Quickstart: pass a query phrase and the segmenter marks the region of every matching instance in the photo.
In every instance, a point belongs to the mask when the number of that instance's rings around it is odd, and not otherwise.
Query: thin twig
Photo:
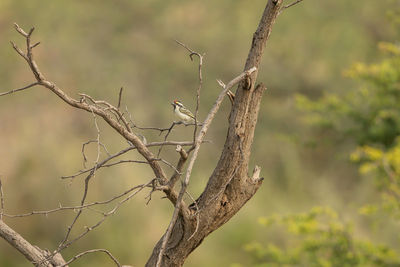
[[[282,7],[279,12],[278,15],[286,9],[291,7],[303,1],[304,0],[295,0],[295,1],[289,4]]]
[[[147,183],[136,187],[136,191],[133,192],[124,199],[120,201],[109,211],[105,213],[102,213],[103,217],[102,219],[101,219],[95,224],[89,227],[86,227],[85,231],[83,232],[72,240],[68,242],[65,243],[54,252],[58,252],[57,253],[71,245],[73,243],[77,241],[87,234],[91,231],[98,227],[104,222],[106,218],[114,214],[121,206],[123,204],[128,201],[145,188],[152,183],[154,179]]]
[[[33,83],[24,87],[16,89],[11,90],[7,92],[0,93],[0,97],[6,95],[21,91],[22,91],[35,86],[40,84],[38,82],[34,82],[36,83]]]
[[[105,164],[111,160],[118,157],[123,154],[127,153],[128,151],[136,149],[136,147],[132,146],[130,146],[112,155],[100,162],[95,166],[91,168],[81,170],[76,173],[72,175],[66,176],[62,176],[61,179],[69,179],[74,178],[78,176],[92,171],[96,168],[97,169],[99,169],[106,166]],[[166,145],[170,146],[173,145],[188,146],[192,146],[194,142],[190,141],[166,141],[164,142],[154,142],[146,144],[146,147],[162,146],[166,146]],[[204,142],[211,142],[206,140],[205,140]]]
[[[172,130],[174,126],[181,123],[182,122],[173,122],[170,127],[170,128],[167,129],[167,132],[165,136],[164,137],[164,142],[166,142],[168,137]],[[157,156],[158,157],[160,157],[161,152],[164,146],[165,145],[161,145],[158,151]],[[160,134],[162,133],[161,131]]]
[[[96,167],[98,164],[100,157],[101,150],[100,147],[100,130],[97,123],[97,119],[96,114],[95,114],[92,109],[92,113],[94,121],[94,122],[97,132],[97,139],[96,137],[97,143],[97,156],[95,164],[95,167],[85,179],[84,190],[80,205],[83,206],[85,203],[89,188],[89,183],[91,178],[95,176],[97,168]],[[64,246],[68,239],[73,227],[78,220],[83,211],[82,209],[79,209],[78,213],[77,213],[72,222],[70,226],[68,226],[67,231],[67,232],[64,238],[60,243],[58,247],[58,249],[59,249]]]
[[[179,173],[181,174],[179,170],[171,163],[164,159],[160,158],[156,160],[159,160],[169,167],[174,170],[175,173]]]
[[[77,241],[93,230],[100,226],[106,219],[108,217],[114,214],[121,206],[123,204],[128,201],[132,198],[138,193],[142,190],[147,187],[152,183],[153,183],[154,179],[152,179],[152,180],[145,184],[140,185],[135,187],[136,191],[127,196],[127,197],[116,204],[113,209],[112,208],[109,212],[103,213],[102,212],[103,217],[98,222],[93,225],[89,227],[85,227],[85,231],[84,231],[79,235],[73,239],[71,241],[67,242],[66,241],[53,252],[44,259],[47,260],[51,258],[56,254],[60,252],[64,249],[68,247],[73,243]]]
[[[202,73],[202,69],[204,53],[202,56],[200,53],[196,52],[183,43],[177,40],[174,41],[176,42],[190,52],[189,56],[192,61],[193,61],[193,57],[194,55],[198,56],[199,60],[198,70],[199,84],[196,93],[196,107],[194,117],[195,125],[193,133],[193,142],[197,141],[196,140],[197,131],[198,123],[198,114],[200,102],[200,94],[203,82]]]
[[[121,87],[119,93],[118,103],[117,108],[120,109],[121,102],[122,98],[122,95],[123,87]]]
[[[80,253],[76,255],[71,259],[64,264],[58,267],[64,267],[81,257],[88,254],[98,252],[102,252],[108,255],[115,264],[119,267],[121,267],[121,265],[119,262],[108,250],[104,249],[93,249]]]
[[[122,193],[115,196],[107,200],[103,201],[98,201],[82,205],[76,206],[60,206],[60,207],[48,210],[38,211],[33,211],[28,213],[20,214],[13,215],[4,213],[5,218],[6,217],[12,218],[25,217],[35,215],[46,215],[46,216],[52,213],[55,213],[59,211],[67,210],[71,210],[76,211],[76,210],[88,208],[94,206],[101,205],[105,205],[110,203],[117,199],[118,199],[128,194],[134,190],[138,188],[140,188],[144,185],[137,185],[127,190]]]
[[[168,186],[172,188],[173,188],[175,184],[181,176],[183,167],[188,157],[188,154],[182,146],[178,145],[177,144],[176,151],[180,154],[180,158],[176,166],[176,170],[171,177],[168,183]]]
[[[304,0],[297,0],[295,1],[290,4],[283,6],[284,9],[288,8],[297,4],[303,1]]]
[[[1,221],[4,213],[4,197],[2,185],[1,176],[0,177],[0,219]]]
[[[85,169],[86,167],[87,158],[85,152],[85,147],[90,144],[92,143],[96,143],[102,146],[105,151],[109,157],[110,156],[111,156],[107,148],[103,143],[99,142],[99,140],[90,140],[82,144],[82,148],[81,150],[83,158],[83,165]]]

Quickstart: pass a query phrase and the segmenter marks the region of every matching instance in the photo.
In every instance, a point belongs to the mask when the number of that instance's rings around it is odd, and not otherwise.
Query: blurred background
[[[175,1],[150,0],[80,1],[60,1],[0,0],[0,87],[2,92],[21,87],[33,82],[34,78],[25,62],[13,50],[9,42],[13,40],[22,48],[25,42],[12,26],[16,21],[25,31],[34,26],[33,40],[42,42],[35,50],[35,58],[44,75],[76,99],[79,92],[117,104],[119,87],[124,87],[122,106],[127,107],[138,126],[168,127],[174,119],[170,102],[178,98],[191,110],[195,110],[195,91],[198,85],[196,60],[191,62],[185,50],[175,43],[176,39],[205,55],[203,69],[204,84],[201,96],[200,118],[204,119],[220,90],[216,78],[227,82],[242,71],[255,29],[267,0]],[[234,263],[250,264],[251,256],[242,248],[250,241],[282,240],[282,236],[265,231],[257,222],[260,216],[306,211],[316,205],[333,207],[342,219],[354,222],[359,236],[398,247],[398,236],[393,234],[396,224],[370,232],[369,221],[358,216],[358,207],[379,198],[373,180],[360,176],[356,166],[349,161],[349,154],[355,146],[351,141],[335,144],[325,134],[314,134],[296,105],[295,96],[300,93],[315,100],[327,92],[344,92],[359,85],[341,74],[355,62],[373,62],[382,56],[377,47],[379,41],[395,42],[399,36],[398,31],[388,19],[387,13],[399,2],[394,0],[334,1],[306,0],[281,14],[276,23],[265,52],[258,80],[267,84],[254,141],[252,163],[262,166],[263,185],[253,199],[229,222],[206,239],[187,260],[185,266],[228,266]],[[0,98],[0,170],[5,198],[5,212],[12,214],[55,208],[61,205],[78,205],[82,195],[84,177],[61,181],[60,176],[73,174],[82,168],[81,143],[96,139],[97,134],[92,115],[69,107],[44,88],[35,87],[25,91]],[[170,203],[159,193],[154,194],[149,204],[145,198],[148,192],[143,192],[130,201],[98,228],[63,252],[64,259],[68,259],[82,251],[94,248],[106,248],[124,264],[143,266],[156,243],[167,228],[173,210]],[[63,238],[75,212],[67,211],[47,216],[4,219],[33,244],[53,250]],[[217,161],[225,139],[230,103],[226,98],[207,136],[212,143],[203,145],[193,171],[189,190],[195,198],[201,193]],[[144,183],[153,178],[148,166],[127,165],[100,170],[92,180],[88,201],[105,200],[137,184]],[[0,266],[27,266],[28,262],[14,249],[0,239]],[[125,141],[98,119],[102,141],[113,154],[128,145]],[[76,261],[72,266],[112,266],[112,262],[103,255],[93,254]],[[71,235],[77,235],[100,218],[96,212],[86,211]],[[170,136],[170,140],[191,140],[191,128],[180,126]],[[156,131],[139,131],[149,142],[162,140]],[[165,148],[162,156],[174,163],[178,159],[173,147]],[[88,146],[89,166],[96,158],[96,145]],[[132,152],[124,158],[141,159]]]

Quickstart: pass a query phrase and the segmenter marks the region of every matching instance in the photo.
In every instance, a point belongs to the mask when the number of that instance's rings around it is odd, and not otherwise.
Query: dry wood
[[[158,265],[163,266],[182,266],[189,254],[200,245],[204,238],[231,219],[240,209],[256,192],[261,185],[263,179],[259,177],[260,167],[256,168],[252,177],[248,177],[248,167],[250,155],[250,151],[262,96],[266,88],[262,84],[254,86],[257,76],[258,69],[265,46],[282,5],[283,0],[269,0],[257,29],[253,36],[253,40],[244,70],[248,70],[255,67],[255,71],[248,75],[247,82],[240,82],[238,87],[229,119],[228,135],[222,153],[215,169],[208,181],[206,188],[194,204],[190,205],[191,211],[189,218],[183,213],[177,213],[175,209],[176,222],[169,225],[170,232],[165,234],[156,245],[146,266],[151,267]],[[223,97],[227,91],[225,86]],[[201,135],[203,130],[204,126],[198,135]],[[190,176],[190,172],[186,175]]]
[[[192,60],[194,55],[199,56],[199,83],[196,93],[196,107],[194,129],[192,142],[166,141],[173,127],[180,123],[173,123],[170,128],[147,127],[138,127],[132,121],[127,108],[125,112],[121,111],[122,87],[119,92],[117,107],[103,100],[97,100],[86,94],[80,94],[81,98],[78,100],[71,97],[53,82],[46,79],[33,58],[33,50],[39,43],[31,44],[31,38],[34,28],[27,33],[15,23],[15,29],[26,39],[26,51],[22,50],[12,41],[13,48],[28,64],[36,80],[29,85],[0,94],[2,96],[25,90],[35,86],[45,87],[70,106],[90,112],[93,116],[97,132],[97,139],[86,142],[82,147],[82,153],[85,161],[85,144],[97,143],[97,158],[93,167],[81,170],[75,174],[64,178],[73,178],[86,173],[84,193],[79,206],[71,207],[61,207],[46,211],[41,211],[11,216],[3,212],[3,196],[0,183],[1,202],[0,216],[21,217],[37,214],[48,214],[64,210],[79,210],[57,250],[51,253],[42,250],[30,244],[0,219],[0,236],[21,252],[27,259],[37,266],[63,266],[89,253],[102,252],[106,254],[120,267],[118,260],[107,249],[92,249],[77,255],[67,262],[63,260],[59,252],[97,227],[109,216],[113,215],[121,205],[129,200],[141,190],[147,187],[153,188],[148,196],[150,201],[153,191],[162,190],[175,207],[173,215],[166,232],[155,246],[146,266],[182,266],[189,254],[200,245],[204,238],[231,219],[257,191],[263,180],[260,176],[261,167],[256,166],[249,177],[249,159],[262,96],[266,88],[263,84],[255,85],[261,60],[265,46],[277,17],[281,11],[303,1],[295,0],[290,4],[283,6],[283,0],[269,0],[266,6],[257,29],[254,35],[243,73],[233,79],[226,85],[222,82],[218,81],[223,88],[203,123],[199,124],[197,119],[200,101],[200,93],[202,85],[202,73],[203,55],[194,51],[182,43],[177,42],[188,50]],[[200,197],[196,200],[186,191],[199,150],[212,121],[227,93],[232,104],[226,141],[217,165]],[[126,163],[147,163],[153,171],[155,178],[146,184],[134,187],[108,200],[89,203],[85,203],[90,180],[98,169]],[[70,232],[82,211],[96,205],[108,204],[122,198],[111,210],[102,214],[103,218],[70,241],[69,237]],[[99,116],[112,128],[128,141],[131,146],[114,154],[110,154],[105,145],[100,142],[100,129],[96,123]],[[176,145],[180,158],[175,166],[159,156],[164,145]],[[166,132],[163,142],[147,143],[146,138],[133,131],[138,129],[145,130],[157,130],[161,133]],[[108,162],[132,150],[136,150],[145,160],[120,160],[116,162]],[[184,164],[189,161],[179,193],[175,191],[174,186],[182,175]],[[174,170],[172,176],[168,179],[161,164],[165,164]],[[149,150],[151,146],[160,146],[157,157]],[[194,201],[191,205],[186,204],[183,200],[185,193]],[[107,158],[100,160],[101,147],[107,154]],[[234,94],[229,90],[238,83],[238,88]],[[187,151],[182,146],[191,146]],[[200,125],[200,131],[196,132]]]

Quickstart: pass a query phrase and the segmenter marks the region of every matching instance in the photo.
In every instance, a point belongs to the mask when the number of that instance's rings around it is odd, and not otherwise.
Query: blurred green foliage
[[[390,89],[374,85],[396,78],[398,70],[383,72],[398,64],[395,46],[389,45],[399,38],[395,20],[400,2],[392,0],[374,1],[318,1],[306,0],[282,13],[274,27],[258,77],[268,88],[262,105],[254,142],[252,162],[263,167],[264,184],[254,198],[229,223],[208,237],[187,261],[186,266],[226,266],[236,261],[246,266],[252,263],[253,255],[243,250],[243,244],[268,240],[281,243],[290,238],[281,231],[271,233],[255,223],[258,217],[276,213],[285,214],[307,210],[316,205],[330,207],[353,222],[355,235],[370,240],[373,248],[377,248],[376,243],[385,242],[390,247],[398,247],[397,226],[389,222],[374,232],[370,224],[376,223],[370,217],[380,213],[375,204],[386,191],[389,198],[388,182],[383,182],[381,193],[377,192],[370,177],[385,176],[384,166],[377,156],[370,158],[369,151],[377,150],[394,172],[398,171],[395,156],[397,146],[398,122],[395,83]],[[22,46],[23,42],[13,29],[14,22],[27,29],[35,25],[33,40],[42,42],[35,50],[35,59],[46,76],[75,98],[81,92],[116,103],[120,86],[124,87],[123,103],[139,126],[169,126],[173,118],[170,102],[177,98],[193,110],[197,85],[197,66],[173,40],[178,39],[197,51],[206,53],[203,70],[204,84],[201,98],[200,117],[204,117],[220,90],[214,79],[227,81],[242,71],[253,34],[266,1],[220,0],[164,1],[160,0],[76,1],[62,1],[0,0],[0,91],[21,87],[34,80],[26,65],[11,48],[9,39]],[[79,203],[82,193],[82,178],[71,181],[59,180],[60,176],[73,173],[82,167],[81,144],[97,137],[92,116],[70,108],[42,88],[33,88],[24,92],[0,98],[0,172],[4,186],[6,212],[14,214]],[[64,251],[66,260],[84,250],[100,247],[108,249],[123,263],[141,267],[168,225],[172,209],[171,205],[156,194],[147,206],[144,192],[128,203],[98,229]],[[60,214],[5,220],[32,243],[53,250],[62,239],[74,213],[66,212]],[[88,201],[105,200],[131,186],[148,181],[153,176],[146,166],[127,165],[98,172],[91,185]],[[207,137],[214,143],[202,146],[191,180],[190,191],[195,198],[202,190],[217,160],[225,138],[230,102],[225,101]],[[324,99],[316,102],[303,101],[313,112],[309,119],[330,127],[321,132],[309,127],[296,106],[296,94],[306,95],[310,99]],[[0,239],[0,266],[27,266],[26,259]],[[99,120],[101,139],[113,153],[126,146],[125,142]],[[379,62],[382,53],[376,50],[376,43],[386,40],[382,48],[389,53],[377,66],[376,74],[371,65],[357,64],[348,71],[356,80],[341,78],[342,70],[354,62]],[[92,255],[74,262],[74,266],[112,266],[104,255]],[[89,211],[78,223],[74,231],[75,236],[98,219],[98,213]],[[170,135],[172,140],[191,140],[191,129],[179,128]],[[174,148],[166,148],[162,155],[173,163],[178,159]],[[162,139],[157,132],[141,132],[149,142]],[[96,147],[88,148],[89,164],[96,159]],[[358,175],[357,166],[368,170],[368,175]],[[348,163],[348,154],[356,153],[351,157],[361,165]],[[140,159],[134,152],[125,158]],[[370,216],[357,216],[360,205],[363,213]],[[353,234],[340,220],[346,233]],[[378,109],[384,103],[384,112]],[[367,90],[371,97],[362,94]]]
[[[254,266],[299,266],[322,267],[379,266],[400,266],[400,260],[399,255],[393,250],[383,245],[375,244],[371,242],[354,239],[352,227],[344,223],[338,218],[338,214],[329,208],[318,207],[314,207],[310,212],[286,216],[278,215],[260,219],[260,224],[270,227],[274,225],[284,226],[288,232],[295,236],[287,239],[286,249],[270,244],[266,247],[257,242],[251,243],[245,246],[245,250],[254,256],[255,262]]]
[[[353,90],[349,90],[344,94],[328,94],[316,101],[300,95],[297,98],[299,107],[310,112],[306,120],[321,129],[328,129],[341,138],[353,140],[358,146],[350,155],[351,161],[359,164],[359,172],[364,175],[371,173],[375,176],[378,187],[382,192],[385,201],[393,209],[391,214],[397,214],[400,206],[400,99],[400,47],[394,43],[382,42],[378,45],[380,50],[386,52],[386,56],[380,63],[374,64],[355,63],[344,75],[361,82],[361,86]]]
[[[313,101],[303,95],[298,95],[297,100],[300,107],[310,112],[311,116],[308,117],[308,121],[312,123],[334,131],[338,133],[340,137],[355,139],[359,145],[381,145],[386,148],[393,146],[400,131],[400,48],[394,44],[388,43],[379,43],[379,49],[391,54],[380,63],[367,65],[362,63],[356,63],[349,69],[345,73],[345,75],[360,82],[361,86],[355,90],[348,90],[344,94],[330,93],[325,94],[321,100]]]
[[[385,53],[384,58],[378,63],[373,64],[355,63],[351,68],[344,72],[346,76],[358,82],[358,87],[324,94],[321,98],[314,100],[304,95],[297,95],[297,105],[305,112],[305,121],[313,126],[317,131],[325,133],[325,138],[334,140],[335,144],[346,143],[356,148],[350,155],[350,160],[358,165],[360,174],[365,177],[370,176],[375,177],[375,184],[382,197],[381,201],[373,202],[363,205],[359,210],[360,214],[368,216],[378,215],[380,211],[384,213],[383,217],[376,219],[383,225],[389,225],[388,214],[398,224],[400,217],[400,59],[400,48],[397,44],[388,42],[380,42],[377,48]],[[360,238],[350,225],[339,218],[338,214],[329,208],[314,207],[310,212],[284,216],[278,215],[261,218],[260,223],[265,226],[271,227],[275,225],[283,226],[295,237],[289,236],[278,246],[271,243],[264,245],[259,242],[248,243],[245,248],[253,257],[253,266],[400,266],[400,257],[398,244],[392,247]],[[396,16],[390,13],[392,21],[396,22]],[[371,224],[370,230],[375,231]]]

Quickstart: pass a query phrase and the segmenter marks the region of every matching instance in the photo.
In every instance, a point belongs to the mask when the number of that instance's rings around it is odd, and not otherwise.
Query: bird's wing
[[[194,116],[189,110],[185,108],[181,108],[180,111],[184,114],[194,119]]]

